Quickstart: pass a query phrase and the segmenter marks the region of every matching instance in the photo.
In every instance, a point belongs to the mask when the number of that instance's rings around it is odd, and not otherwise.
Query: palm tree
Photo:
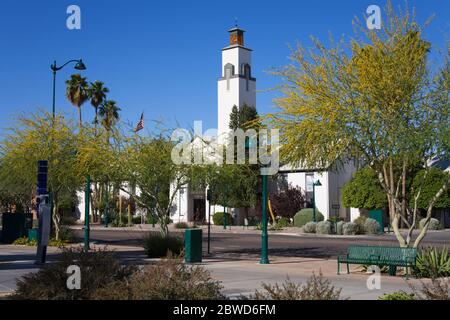
[[[67,88],[66,91],[66,95],[68,99],[74,106],[78,108],[79,124],[80,130],[82,127],[82,123],[81,106],[88,100],[89,96],[89,89],[88,84],[85,77],[83,77],[79,74],[71,74],[71,79],[66,81]]]
[[[98,123],[98,107],[103,104],[106,100],[106,94],[109,93],[109,88],[105,87],[103,82],[99,81],[94,82],[90,84],[89,92],[89,96],[91,105],[95,108],[95,118],[94,123],[96,127]]]
[[[117,106],[115,101],[111,100],[106,100],[99,108],[99,114],[102,119],[102,124],[107,131],[110,131],[115,124],[119,118],[119,113],[118,113],[121,109]]]

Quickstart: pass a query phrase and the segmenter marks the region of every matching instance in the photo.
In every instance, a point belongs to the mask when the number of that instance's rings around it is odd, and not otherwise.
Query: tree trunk
[[[401,215],[411,223],[411,217],[407,216],[406,207],[407,203],[406,202],[406,196],[407,198],[406,191],[406,184],[407,164],[407,160],[404,160],[403,162],[402,175],[402,198]],[[402,219],[402,228],[406,227]]]
[[[57,241],[60,240],[60,218],[58,212],[58,202],[55,197],[53,200],[54,203],[53,208],[52,218],[54,226],[55,238]]]
[[[128,212],[128,227],[130,227],[132,223],[131,210],[131,197],[130,197],[127,208]]]
[[[77,110],[78,108],[79,125],[80,131],[82,128],[82,117],[81,106],[78,106]]]

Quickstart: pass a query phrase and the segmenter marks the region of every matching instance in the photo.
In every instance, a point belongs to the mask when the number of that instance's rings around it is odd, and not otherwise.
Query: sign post
[[[51,207],[48,193],[47,188],[48,160],[42,160],[38,162],[38,175],[37,198],[37,210],[39,226],[38,227],[38,244],[36,258],[36,264],[44,264],[46,261],[46,255],[48,242],[50,237],[51,215]]]

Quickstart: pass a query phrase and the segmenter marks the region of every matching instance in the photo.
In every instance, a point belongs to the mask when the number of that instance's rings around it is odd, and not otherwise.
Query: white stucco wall
[[[315,203],[317,208],[324,216],[326,221],[329,216],[329,207],[328,184],[328,172],[322,173],[314,172],[314,181],[320,180],[322,186],[315,187]],[[306,172],[298,172],[296,173],[289,173],[287,176],[287,181],[294,186],[300,187],[302,191],[306,191]]]
[[[256,82],[249,80],[249,86],[247,91],[247,79],[239,77],[235,77],[228,79],[218,79],[218,134],[220,138],[219,140],[223,142],[223,138],[229,130],[230,114],[234,105],[239,106],[245,104],[256,107]],[[233,47],[235,48],[227,49],[222,51],[222,69],[221,73],[222,77],[225,77],[224,70],[225,65],[229,63],[234,64],[235,75],[241,74],[241,65],[247,63],[251,66],[251,51],[248,50],[241,47]]]

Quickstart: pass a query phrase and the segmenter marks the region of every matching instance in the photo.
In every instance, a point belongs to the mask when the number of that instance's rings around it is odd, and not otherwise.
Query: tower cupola
[[[238,45],[240,46],[244,46],[244,33],[245,31],[236,26],[236,27],[233,28],[229,30],[230,36],[230,46],[234,46]]]

